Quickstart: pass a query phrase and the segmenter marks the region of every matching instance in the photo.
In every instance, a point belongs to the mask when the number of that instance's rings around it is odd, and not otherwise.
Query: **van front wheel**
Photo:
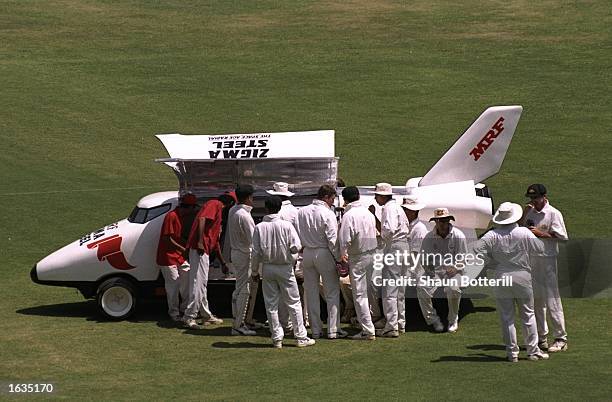
[[[112,278],[105,281],[98,287],[97,294],[97,303],[99,308],[103,315],[113,320],[122,320],[127,318],[135,311],[136,301],[135,292],[133,286],[128,280],[121,278]]]

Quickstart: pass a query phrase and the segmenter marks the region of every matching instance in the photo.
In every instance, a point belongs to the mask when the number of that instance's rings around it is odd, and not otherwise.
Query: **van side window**
[[[136,206],[133,210],[128,218],[128,222],[143,224],[148,222],[168,212],[171,208],[171,204],[162,204],[162,205],[150,208],[140,208]]]

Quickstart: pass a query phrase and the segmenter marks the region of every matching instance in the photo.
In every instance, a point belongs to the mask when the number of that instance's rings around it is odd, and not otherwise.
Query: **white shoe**
[[[359,333],[350,337],[350,339],[355,340],[375,340],[376,338],[377,337],[373,334],[367,334],[363,332],[359,332]]]
[[[385,331],[382,329],[376,331],[376,336],[382,337],[393,338],[398,338],[399,336],[399,331],[395,330],[389,330]]]
[[[189,329],[200,329],[200,327],[194,319],[186,319],[184,322],[184,326]]]
[[[346,338],[348,335],[349,334],[345,331],[339,328],[338,328],[337,332],[328,334],[328,339],[335,339]]]
[[[307,337],[306,338],[300,339],[297,340],[297,347],[306,347],[314,345],[316,342],[315,340]]]
[[[273,341],[273,347],[279,349],[283,348],[282,347],[282,340],[276,340],[278,341]]]
[[[549,359],[549,355],[546,353],[542,352],[540,353],[536,353],[528,356],[528,360],[532,361],[547,360]]]
[[[444,331],[444,327],[442,323],[438,320],[436,321],[434,321],[433,324],[432,323],[435,332],[440,333]]]
[[[514,363],[518,363],[518,357],[512,356],[508,356],[507,359],[509,362]]]
[[[232,336],[252,336],[256,335],[256,332],[244,326],[237,328],[232,328],[231,333]]]
[[[218,325],[223,324],[223,320],[213,315],[213,316],[210,317],[206,319],[203,319],[203,325]]]
[[[456,321],[450,324],[449,323],[448,331],[449,333],[453,333],[457,332],[459,327],[458,326],[458,321]]]
[[[401,326],[398,326],[398,331],[401,335],[402,334],[406,332],[405,330],[405,327]]]
[[[555,340],[553,344],[548,348],[548,352],[550,353],[554,353],[564,351],[566,351],[568,347],[566,341],[562,340]]]

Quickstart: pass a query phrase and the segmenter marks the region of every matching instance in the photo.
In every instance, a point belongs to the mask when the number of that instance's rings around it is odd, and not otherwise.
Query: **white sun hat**
[[[429,220],[431,221],[439,219],[449,218],[453,220],[454,221],[455,219],[453,215],[450,215],[448,208],[437,208],[435,209],[434,210],[434,216]]]
[[[495,213],[492,219],[493,222],[500,225],[511,224],[517,222],[522,216],[523,211],[521,206],[515,203],[509,202],[505,202],[500,205],[498,209]]]
[[[374,194],[383,195],[393,195],[392,189],[392,185],[388,183],[377,183],[375,186]]]
[[[285,182],[277,182],[273,184],[273,190],[267,190],[267,194],[268,193],[272,195],[277,195],[290,197],[294,195],[294,193],[290,192],[288,189],[289,185]]]
[[[418,198],[414,195],[408,195],[404,197],[402,207],[413,211],[418,211],[424,208],[425,208],[426,205],[418,200]]]

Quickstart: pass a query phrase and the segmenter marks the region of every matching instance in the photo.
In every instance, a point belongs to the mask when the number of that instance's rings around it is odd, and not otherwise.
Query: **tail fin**
[[[419,186],[423,186],[453,182],[472,180],[476,183],[480,182],[494,175],[499,171],[523,110],[522,106],[496,106],[486,109],[480,116],[442,157],[427,173],[420,181]]]

